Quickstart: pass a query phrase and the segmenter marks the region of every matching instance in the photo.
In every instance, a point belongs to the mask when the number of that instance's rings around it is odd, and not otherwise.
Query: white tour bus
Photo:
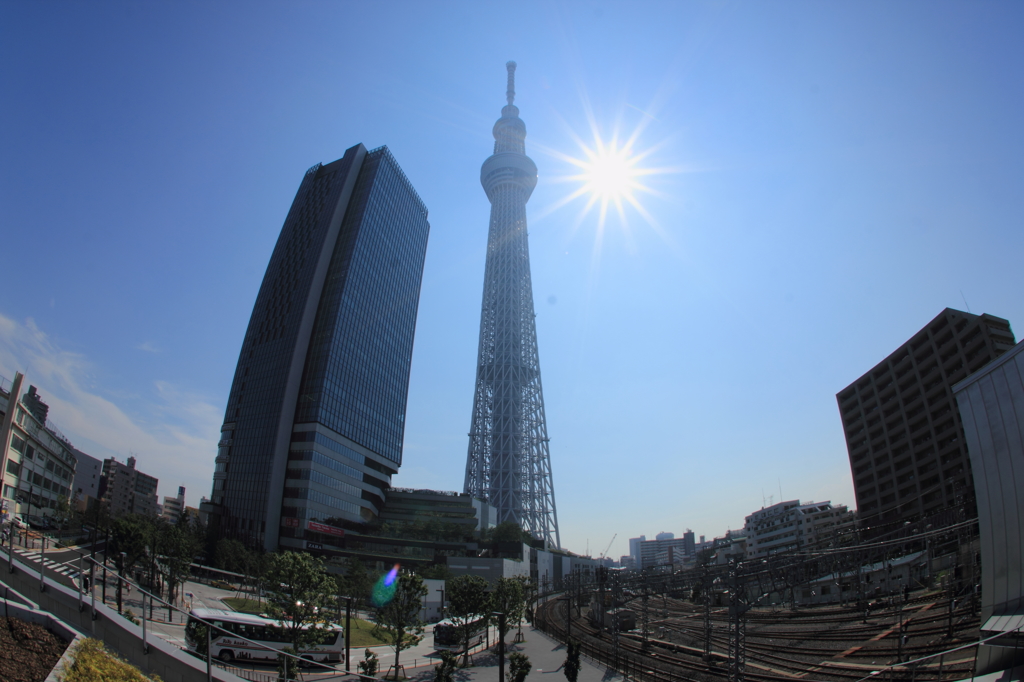
[[[202,624],[197,618],[213,624],[214,628],[211,637],[212,655],[226,663],[236,660],[276,662],[276,651],[285,648],[290,644],[280,622],[260,616],[220,609],[197,608],[191,610],[185,631],[186,646],[191,653],[205,649],[205,641],[199,642]],[[335,624],[328,624],[316,646],[298,652],[302,658],[311,661],[334,663],[342,662],[344,657],[343,627]],[[257,642],[260,646],[247,642],[239,637]]]
[[[461,627],[457,627],[451,619],[444,619],[436,624],[433,629],[434,649],[440,651],[445,650],[463,654],[466,650],[465,633]],[[470,648],[483,643],[486,636],[487,616],[473,616],[468,624],[469,631],[469,642]]]

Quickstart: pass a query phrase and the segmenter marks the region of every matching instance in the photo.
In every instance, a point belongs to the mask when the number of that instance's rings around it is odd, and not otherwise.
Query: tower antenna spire
[[[508,105],[513,105],[515,94],[514,82],[515,76],[515,72],[517,65],[515,61],[507,61],[506,66],[508,73],[506,97]]]

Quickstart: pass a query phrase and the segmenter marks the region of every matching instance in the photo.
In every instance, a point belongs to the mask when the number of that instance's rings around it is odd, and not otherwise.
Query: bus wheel
[[[313,659],[305,656],[300,658],[298,662],[299,667],[305,669],[309,668],[313,663]]]
[[[230,664],[234,658],[232,651],[228,650],[224,650],[219,654],[219,658],[222,662]]]

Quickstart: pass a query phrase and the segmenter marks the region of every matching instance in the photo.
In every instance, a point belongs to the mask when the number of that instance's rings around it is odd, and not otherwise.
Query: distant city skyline
[[[518,101],[529,101],[530,151],[541,179],[529,202],[531,266],[551,447],[562,546],[580,552],[626,554],[630,536],[691,528],[709,538],[739,527],[768,494],[854,506],[853,484],[836,396],[948,307],[1008,319],[1018,338],[1024,319],[1020,185],[1024,184],[1024,46],[1018,38],[1024,7],[1009,3],[912,5],[522,2],[514,15],[493,4],[219,3],[213,5],[4,3],[0,8],[0,83],[9,104],[0,110],[0,203],[6,283],[0,290],[0,376],[22,371],[50,406],[50,417],[77,448],[99,459],[136,457],[167,494],[184,484],[191,507],[208,491],[228,394],[259,286],[299,178],[313,160],[338,158],[354,141],[389,146],[430,211],[431,223],[412,363],[399,486],[461,490],[474,382],[489,202],[478,186],[480,162],[492,143],[496,66],[516,59]],[[644,187],[619,195],[584,177],[577,163],[600,149],[620,151],[618,175]]]

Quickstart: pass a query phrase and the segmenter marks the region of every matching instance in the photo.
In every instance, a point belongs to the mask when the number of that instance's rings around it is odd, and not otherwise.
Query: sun
[[[581,172],[574,178],[583,182],[583,191],[595,197],[603,203],[612,202],[617,204],[634,198],[634,192],[643,188],[636,178],[644,174],[642,169],[637,168],[637,157],[631,154],[629,148],[621,148],[613,141],[607,145],[598,144],[594,150],[587,149],[587,158],[578,162]]]
[[[656,168],[649,165],[650,157],[660,145],[638,150],[636,146],[642,125],[623,141],[617,133],[603,139],[596,125],[592,124],[593,142],[587,143],[571,133],[579,148],[579,153],[572,155],[552,150],[547,151],[573,168],[570,174],[556,176],[555,181],[573,184],[575,188],[544,211],[544,216],[584,196],[586,201],[577,217],[575,230],[593,210],[597,210],[595,253],[599,251],[609,216],[615,214],[618,218],[618,224],[629,239],[630,231],[628,212],[635,212],[663,238],[667,236],[641,202],[641,194],[660,195],[646,181],[651,176],[679,171],[672,168]]]

